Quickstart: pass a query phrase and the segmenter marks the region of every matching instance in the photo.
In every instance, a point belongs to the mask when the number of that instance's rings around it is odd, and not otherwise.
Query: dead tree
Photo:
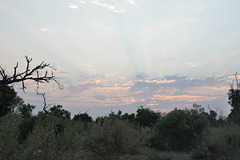
[[[39,84],[42,83],[53,81],[57,84],[60,89],[64,88],[63,87],[55,78],[53,71],[56,70],[53,66],[50,65],[50,63],[46,63],[43,61],[32,69],[30,67],[30,63],[32,62],[32,58],[28,58],[28,56],[25,56],[26,62],[26,67],[25,71],[17,73],[18,66],[18,62],[14,68],[13,73],[13,75],[8,75],[5,70],[5,69],[0,66],[0,88],[7,85],[12,84],[19,82],[22,83],[22,88],[24,92],[26,88],[25,83],[25,81],[30,80],[34,81],[37,85],[38,88],[39,86]],[[48,69],[51,69],[51,73],[49,75]],[[42,75],[41,76],[41,71],[44,71],[44,74]]]
[[[47,107],[48,107],[46,102],[45,93],[39,93],[38,91],[40,82],[41,83],[49,83],[50,81],[54,81],[58,86],[61,89],[63,89],[63,87],[57,79],[56,81],[53,71],[56,70],[53,66],[50,65],[50,63],[46,63],[43,61],[38,65],[31,69],[30,66],[31,61],[32,63],[32,58],[28,58],[28,56],[25,56],[26,62],[26,68],[24,71],[20,72],[17,71],[18,67],[18,62],[14,68],[13,73],[12,75],[8,75],[3,67],[0,66],[0,91],[4,86],[8,86],[8,85],[20,82],[22,86],[22,90],[25,92],[26,87],[25,85],[25,81],[30,80],[34,81],[36,83],[37,87],[36,91],[39,96],[40,94],[43,98],[43,109],[45,112]],[[51,70],[50,74],[48,70],[49,69]]]

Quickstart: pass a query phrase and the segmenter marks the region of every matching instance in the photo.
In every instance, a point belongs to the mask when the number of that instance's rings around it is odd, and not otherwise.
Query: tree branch
[[[52,80],[57,84],[60,89],[63,89],[63,87],[58,80],[55,79],[55,75],[53,74],[53,70],[51,75],[48,74],[48,70],[46,69],[56,70],[52,65],[51,67],[50,63],[46,63],[43,61],[32,69],[30,69],[30,63],[32,62],[32,58],[28,58],[28,56],[25,56],[26,62],[26,67],[25,71],[18,73],[17,72],[18,66],[18,62],[14,68],[14,72],[12,76],[6,74],[5,69],[3,69],[0,65],[0,87],[15,83],[20,82],[22,82],[22,88],[24,92],[26,88],[24,81],[29,80],[35,81],[35,82],[39,87],[39,83],[47,83],[51,81]],[[45,73],[42,77],[40,74],[42,70],[45,70]]]

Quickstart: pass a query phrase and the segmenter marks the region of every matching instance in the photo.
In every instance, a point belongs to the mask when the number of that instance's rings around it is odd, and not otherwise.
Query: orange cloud
[[[217,96],[209,96],[193,95],[176,95],[172,96],[166,95],[154,95],[155,98],[159,100],[164,100],[179,101],[197,102],[198,101],[210,101],[214,100],[218,98]]]

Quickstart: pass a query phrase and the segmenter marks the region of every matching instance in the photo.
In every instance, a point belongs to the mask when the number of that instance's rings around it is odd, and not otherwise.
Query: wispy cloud
[[[84,4],[88,3],[87,2],[83,0],[79,0],[80,3]]]
[[[91,3],[97,5],[108,9],[112,11],[113,12],[120,13],[124,13],[125,11],[125,9],[123,8],[118,7],[115,5],[114,5],[107,3],[103,3],[98,0],[92,0]]]
[[[74,4],[70,3],[67,7],[69,8],[76,9],[78,8],[78,6]]]
[[[131,0],[119,1],[115,0],[111,1],[97,0],[92,0],[88,1],[84,0],[79,0],[79,3],[84,4],[91,4],[99,6],[107,9],[111,11],[112,12],[118,13],[122,13],[126,12],[129,8],[131,6],[132,6],[136,5],[135,0]]]
[[[226,95],[228,88],[228,77],[210,77],[203,79],[196,79],[183,76],[172,75],[164,77],[161,79],[137,79],[130,81],[125,77],[119,77],[119,79],[111,79],[113,76],[107,77],[110,79],[91,79],[82,81],[67,83],[63,91],[59,92],[55,89],[48,89],[41,91],[47,93],[48,97],[51,97],[51,100],[67,106],[83,107],[102,107],[103,110],[106,110],[106,113],[110,111],[109,107],[118,108],[120,111],[123,106],[132,108],[136,108],[143,104],[152,108],[152,109],[169,110],[176,108],[181,108],[190,107],[194,103],[198,103],[207,106],[207,104],[212,104],[226,101]],[[123,81],[126,83],[118,83]]]
[[[136,4],[135,3],[135,1],[133,0],[126,0],[126,2],[132,5]]]
[[[90,1],[92,2],[90,3],[94,4],[107,8],[111,10],[114,10],[116,7],[112,5],[106,3],[102,3],[97,0]]]
[[[47,28],[41,28],[40,30],[43,32],[50,30]]]
[[[188,65],[192,68],[194,68],[198,65],[194,64],[196,63],[190,62],[186,64]]]

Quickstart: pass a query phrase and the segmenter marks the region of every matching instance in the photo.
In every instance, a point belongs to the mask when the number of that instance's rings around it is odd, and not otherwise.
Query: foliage
[[[203,137],[203,148],[205,148],[205,151],[201,153],[201,157],[202,159],[211,160],[216,160],[214,159],[223,160],[232,160],[239,159],[240,153],[239,151],[240,147],[240,126],[234,125],[227,125],[223,127],[212,127],[207,130],[209,131],[205,133]],[[195,155],[194,159],[197,159],[195,154],[193,155]],[[199,153],[199,150],[196,151]]]
[[[69,121],[71,117],[71,113],[68,111],[64,109],[62,109],[62,105],[56,105],[50,108],[48,113],[51,115],[52,115],[59,118],[65,119],[69,119]]]
[[[132,113],[130,114],[126,113],[122,115],[121,118],[122,120],[126,120],[131,123],[135,123],[136,121],[136,117],[134,113]]]
[[[29,104],[24,104],[18,107],[17,109],[17,113],[21,116],[25,118],[30,118],[32,116],[32,112],[35,107],[36,109],[36,106],[32,105],[28,103]]]
[[[59,118],[55,116],[51,115],[47,115],[46,117],[39,117],[35,125],[33,132],[29,135],[27,139],[24,143],[25,147],[24,158],[26,159],[34,159],[38,160],[45,159],[51,160],[60,159],[82,159],[82,136],[84,132],[83,127],[81,123],[76,124],[66,119]],[[60,129],[59,125],[64,127],[64,129]]]
[[[196,110],[187,110],[189,109],[181,110],[175,109],[167,114],[167,115],[161,118],[159,122],[155,125],[153,134],[150,140],[151,144],[151,146],[157,148],[165,150],[177,150],[188,149],[193,146],[197,145],[200,141],[202,136],[202,134],[207,124],[207,120],[203,113]]]
[[[18,159],[18,156],[21,152],[21,147],[17,140],[18,136],[18,126],[22,118],[15,114],[8,114],[0,119],[0,159],[3,160],[13,160]]]
[[[110,118],[112,119],[105,119],[102,125],[98,123],[93,126],[84,144],[85,148],[100,156],[105,157],[105,159],[110,159],[113,155],[117,154],[132,153],[136,152],[140,143],[139,134],[137,130],[132,127],[130,123],[114,118]]]
[[[232,106],[232,110],[230,111],[235,112],[239,112],[240,104],[240,91],[237,87],[236,89],[232,87],[231,87],[228,92],[227,95],[228,93],[228,99],[229,99],[228,103]]]
[[[144,106],[140,106],[140,108],[138,108],[136,116],[136,120],[139,125],[145,127],[152,127],[154,123],[155,124],[157,121],[159,116],[158,115],[158,114],[153,111],[150,110],[150,108],[144,108]]]
[[[235,78],[236,82],[236,86],[234,89],[234,83],[230,84],[230,88],[227,94],[228,94],[228,100],[229,100],[228,102],[231,106],[232,107],[231,112],[228,117],[228,122],[233,123],[240,124],[240,84],[238,82],[238,78],[236,73]]]
[[[18,139],[17,139],[19,143],[23,143],[29,134],[30,132],[31,134],[34,128],[34,126],[36,119],[36,117],[26,117],[22,119],[19,125],[19,132]]]
[[[23,104],[23,100],[18,96],[17,97],[17,93],[14,91],[13,87],[7,86],[4,86],[0,87],[0,119],[3,115],[4,116],[11,111],[13,111],[15,107]]]
[[[92,122],[93,120],[91,116],[90,116],[86,113],[82,113],[80,114],[74,115],[73,120],[75,121],[88,122]]]
[[[107,116],[100,116],[96,117],[96,123],[101,123],[101,124],[103,123],[105,119],[111,119],[115,118],[115,119],[127,121],[131,123],[134,123],[135,125],[136,121],[136,117],[134,113],[130,114],[126,113],[122,115],[122,111],[119,110],[117,114],[115,114],[112,110],[111,113]]]

